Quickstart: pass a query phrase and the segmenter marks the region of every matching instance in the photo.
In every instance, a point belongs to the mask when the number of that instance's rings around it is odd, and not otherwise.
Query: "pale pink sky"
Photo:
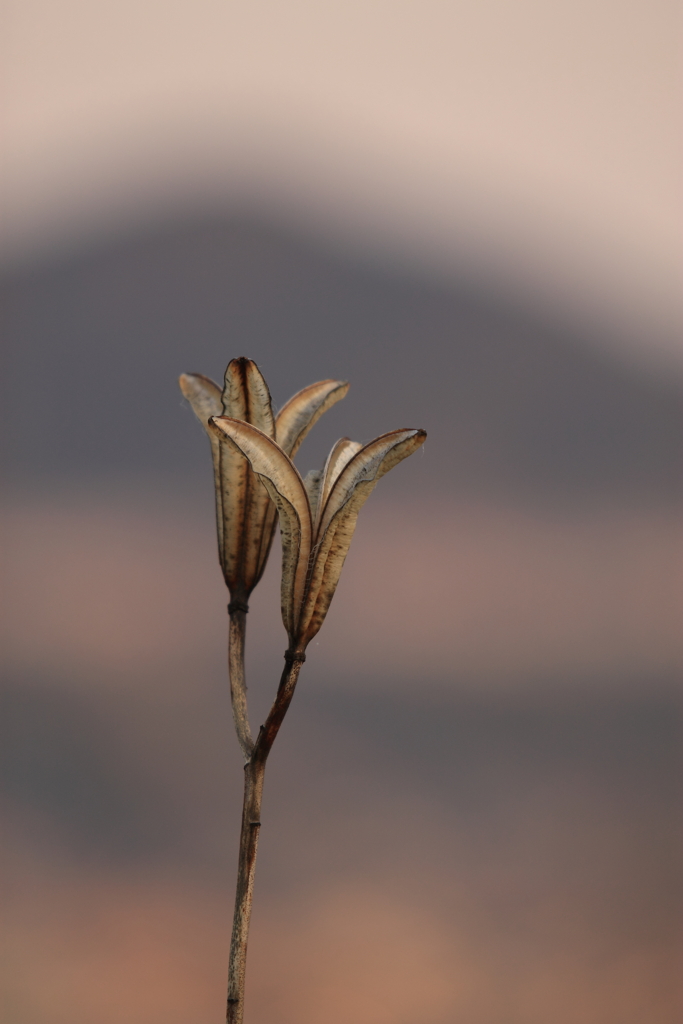
[[[97,0],[13,0],[6,6],[5,55],[6,106],[4,192],[4,258],[10,260],[172,210],[247,201],[380,251],[399,251],[442,275],[464,270],[494,274],[506,285],[622,323],[647,327],[651,352],[683,366],[683,349],[670,339],[679,320],[679,7],[670,0],[486,0],[349,0],[343,3],[204,0],[123,0],[115,5]]]

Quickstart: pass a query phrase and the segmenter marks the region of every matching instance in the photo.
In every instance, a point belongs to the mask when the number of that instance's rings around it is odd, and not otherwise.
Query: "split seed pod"
[[[243,454],[210,427],[211,417],[224,416],[251,425],[292,457],[318,418],[348,392],[348,382],[326,380],[310,385],[292,397],[274,417],[269,388],[255,362],[242,357],[231,361],[226,370],[223,390],[210,379],[200,374],[181,374],[179,381],[182,392],[209,435],[213,459],[219,558],[225,581],[234,604],[246,607],[249,595],[262,576],[271,546],[277,511],[266,489]]]
[[[217,437],[223,437],[246,458],[268,492],[279,513],[283,552],[281,601],[283,621],[289,637],[290,652],[302,652],[321,627],[334,594],[351,541],[360,509],[380,478],[424,443],[426,431],[413,429],[394,430],[364,445],[342,438],[333,448],[322,471],[313,471],[303,480],[288,454],[265,432],[254,425],[226,416],[213,416],[210,425]]]

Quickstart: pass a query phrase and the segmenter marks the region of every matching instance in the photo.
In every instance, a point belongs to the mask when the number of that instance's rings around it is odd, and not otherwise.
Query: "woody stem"
[[[236,601],[228,606],[230,620],[229,628],[228,656],[231,702],[235,727],[240,746],[247,761],[251,755],[254,744],[249,726],[246,690],[245,667],[244,663],[247,605]]]
[[[288,651],[285,656],[286,661],[275,700],[245,765],[245,781],[235,905],[229,962],[228,994],[226,1020],[228,1024],[242,1024],[244,1011],[244,992],[248,935],[252,904],[257,851],[260,828],[260,816],[266,760],[293,696],[301,666],[305,656],[302,652],[293,653]]]

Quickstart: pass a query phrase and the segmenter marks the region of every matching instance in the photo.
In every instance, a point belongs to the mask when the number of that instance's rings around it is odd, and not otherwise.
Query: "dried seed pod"
[[[262,576],[269,552],[275,527],[276,509],[263,482],[256,476],[243,453],[225,441],[221,434],[210,429],[209,420],[215,416],[224,416],[250,424],[272,439],[277,438],[281,448],[292,457],[309,431],[322,414],[348,393],[348,383],[335,380],[326,380],[310,385],[292,397],[274,418],[268,387],[255,362],[241,356],[231,361],[226,370],[223,389],[202,374],[183,374],[180,378],[181,390],[209,435],[214,468],[219,559],[232,602],[245,606],[251,592]]]
[[[382,476],[423,444],[426,437],[424,430],[404,429],[384,434],[364,446],[344,438],[334,446],[321,474],[309,474],[305,483],[290,458],[271,437],[249,424],[224,416],[214,416],[210,422],[212,428],[245,456],[263,483],[278,510],[281,525],[283,556],[281,597],[283,621],[288,633],[291,650],[302,651],[319,630],[332,600],[351,541],[360,509]]]

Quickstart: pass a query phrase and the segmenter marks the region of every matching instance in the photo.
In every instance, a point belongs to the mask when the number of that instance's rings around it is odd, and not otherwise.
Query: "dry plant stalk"
[[[182,374],[180,387],[210,438],[214,469],[219,559],[229,593],[229,677],[234,724],[244,758],[245,781],[235,907],[230,951],[227,1010],[227,1024],[241,1024],[243,1019],[246,958],[266,761],[293,696],[308,644],[320,629],[335,591],[352,538],[359,511],[381,476],[423,444],[427,433],[413,429],[394,430],[364,445],[343,438],[334,445],[323,469],[301,477],[292,460],[308,431],[325,411],[346,395],[348,383],[329,379],[302,389],[274,417],[269,390],[256,364],[244,357],[232,360],[226,370],[223,389],[201,374]],[[289,644],[284,656],[285,664],[273,704],[254,741],[249,727],[244,662],[246,621],[249,596],[263,574],[278,518],[282,537],[281,608]]]

